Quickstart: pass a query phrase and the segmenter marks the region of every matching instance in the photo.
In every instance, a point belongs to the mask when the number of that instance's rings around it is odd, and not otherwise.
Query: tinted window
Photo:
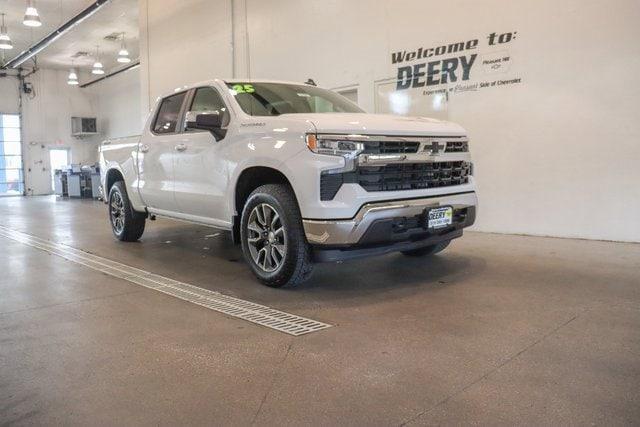
[[[206,87],[197,89],[191,106],[190,111],[195,112],[217,112],[221,114],[226,111],[225,105],[217,91],[210,87]]]
[[[229,90],[245,113],[255,116],[276,116],[282,114],[309,113],[363,113],[364,111],[343,97],[331,91],[308,85],[298,85],[275,83],[228,83]]]
[[[188,111],[196,114],[205,112],[210,113],[214,112],[221,115],[226,113],[227,109],[218,91],[210,87],[204,87],[196,90],[191,106]],[[185,120],[185,129],[187,124]]]
[[[162,134],[167,133],[172,133],[176,131],[177,124],[180,112],[186,93],[187,92],[182,93],[165,98],[162,102],[154,125],[154,132]]]

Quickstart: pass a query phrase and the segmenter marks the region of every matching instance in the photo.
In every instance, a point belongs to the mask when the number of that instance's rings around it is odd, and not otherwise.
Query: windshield
[[[275,116],[283,114],[310,113],[363,113],[363,110],[345,98],[331,91],[308,85],[299,85],[275,83],[227,83],[231,93],[245,113],[254,116]]]

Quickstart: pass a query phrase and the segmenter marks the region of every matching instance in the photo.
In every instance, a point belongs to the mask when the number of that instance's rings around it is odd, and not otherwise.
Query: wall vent
[[[109,41],[118,41],[120,40],[122,36],[122,32],[114,32],[104,37],[104,40]]]
[[[72,136],[79,138],[98,134],[97,126],[97,122],[96,118],[72,117],[71,122]]]

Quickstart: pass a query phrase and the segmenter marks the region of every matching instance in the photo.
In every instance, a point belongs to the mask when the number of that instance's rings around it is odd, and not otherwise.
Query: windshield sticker
[[[236,93],[237,94],[246,93],[250,94],[255,92],[255,90],[252,84],[235,84],[231,87]]]

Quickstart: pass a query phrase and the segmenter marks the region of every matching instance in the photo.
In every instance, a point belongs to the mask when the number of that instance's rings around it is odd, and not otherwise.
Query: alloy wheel
[[[124,228],[125,218],[124,202],[120,193],[118,192],[113,192],[111,199],[110,208],[110,212],[111,222],[116,234],[121,234]]]
[[[279,269],[283,263],[287,249],[286,231],[282,222],[280,216],[274,207],[266,203],[262,203],[253,208],[249,217],[247,228],[248,228],[247,239],[249,251],[255,264],[264,271],[270,273]]]

